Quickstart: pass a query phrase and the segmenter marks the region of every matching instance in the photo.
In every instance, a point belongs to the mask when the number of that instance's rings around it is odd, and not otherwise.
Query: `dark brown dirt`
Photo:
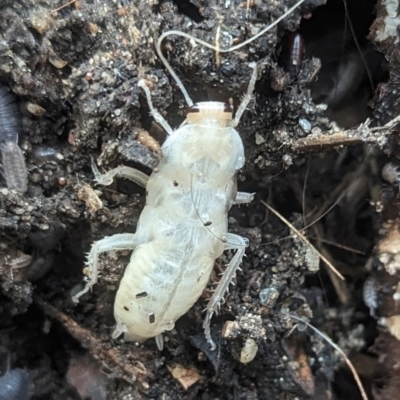
[[[118,232],[134,232],[145,201],[145,190],[127,181],[117,180],[109,187],[96,187],[90,165],[91,156],[106,170],[125,163],[149,174],[159,161],[155,143],[165,141],[165,133],[151,118],[146,100],[136,84],[143,77],[151,84],[153,104],[175,128],[185,119],[185,100],[156,54],[154,45],[161,33],[170,29],[181,30],[213,44],[221,26],[221,47],[247,39],[281,15],[295,1],[186,1],[81,0],[71,3],[53,0],[0,2],[0,83],[16,94],[21,110],[22,132],[18,139],[27,164],[29,187],[24,195],[2,185],[0,194],[0,399],[160,399],[164,400],[191,399],[360,399],[360,394],[341,357],[319,336],[292,321],[290,314],[304,318],[331,337],[355,363],[371,399],[385,399],[385,393],[394,393],[393,364],[382,364],[382,357],[395,338],[381,333],[373,354],[370,349],[378,335],[377,319],[398,314],[392,300],[399,273],[382,275],[385,265],[374,246],[382,237],[382,223],[397,216],[398,177],[384,184],[380,172],[388,157],[398,157],[397,124],[390,130],[363,129],[346,131],[372,117],[371,127],[383,126],[398,115],[399,93],[399,45],[393,37],[378,41],[385,15],[382,5],[370,0],[353,1],[347,6],[352,28],[344,24],[346,15],[342,0],[308,0],[276,28],[237,52],[219,55],[174,35],[163,42],[163,52],[195,101],[227,101],[230,97],[237,107],[250,79],[250,61],[260,66],[254,97],[238,128],[246,148],[246,164],[239,177],[239,190],[257,193],[252,205],[232,208],[229,229],[251,239],[240,273],[218,315],[212,318],[212,333],[218,349],[211,353],[202,332],[203,309],[210,294],[207,290],[187,315],[181,318],[172,332],[167,333],[165,348],[161,353],[151,340],[141,345],[110,339],[114,327],[113,300],[130,253],[110,254],[101,258],[101,278],[92,293],[75,306],[70,297],[82,288],[84,259],[93,241]],[[347,279],[341,281],[318,261],[316,254],[265,208],[261,201],[269,203],[300,229],[317,220],[305,233],[310,240]],[[362,299],[362,288],[369,275],[377,282],[377,304],[372,315]],[[287,66],[294,48],[288,32],[298,32],[304,39],[304,50],[293,54],[301,67],[294,69]],[[257,357],[246,365],[239,360],[248,338],[258,345]],[[19,371],[21,379],[11,381],[21,393],[2,395],[1,384],[15,378],[11,371]],[[214,285],[231,254],[225,254],[217,263],[209,286]],[[235,321],[229,334],[220,334],[227,321]],[[376,6],[379,19],[370,31]],[[187,375],[178,379],[176,371]]]

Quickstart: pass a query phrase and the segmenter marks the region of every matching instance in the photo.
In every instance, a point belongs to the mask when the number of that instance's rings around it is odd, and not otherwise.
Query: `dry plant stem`
[[[221,64],[220,45],[220,35],[221,29],[220,24],[217,28],[215,42],[216,43],[215,45],[216,49],[215,52],[216,66],[219,68]]]
[[[300,231],[305,231],[306,230],[315,224],[333,209],[340,201],[345,194],[347,189],[342,189],[344,181],[346,183],[350,180],[345,178],[349,175],[346,175],[339,186],[335,190],[324,203],[323,206],[318,208],[316,207],[311,211],[307,213],[304,206],[306,202],[304,187],[304,185],[302,189],[299,183],[296,179],[288,179],[299,202],[303,204],[303,221],[304,226]],[[316,211],[318,211],[313,221],[307,225],[306,222],[307,219],[311,218]],[[331,206],[332,198],[337,198]],[[349,187],[348,183],[345,187]],[[340,193],[339,197],[336,196]],[[351,173],[351,177],[352,175],[355,173]]]
[[[353,253],[365,256],[367,254],[366,253],[357,249],[338,243],[319,237],[318,238],[318,239],[321,243],[324,243],[337,248]],[[308,236],[312,239],[313,239],[317,240],[317,237]]]
[[[304,324],[315,332],[319,335],[337,351],[343,358],[351,371],[359,389],[363,400],[368,400],[365,390],[362,383],[356,370],[351,362],[340,347],[333,342],[328,336],[306,321],[301,318],[291,314],[289,314],[290,318],[294,319],[296,321]]]
[[[305,227],[306,223],[306,194],[307,182],[309,174],[310,168],[310,162],[307,167],[306,173],[303,186],[301,204],[302,204],[303,216],[303,224]]]
[[[332,264],[332,263],[321,254],[307,239],[301,232],[297,229],[287,220],[280,214],[274,209],[265,202],[261,200],[261,203],[264,205],[280,219],[306,244],[317,252],[319,256],[328,266],[339,278],[343,280],[345,279],[340,273]]]
[[[58,8],[51,11],[51,13],[54,13],[72,4],[76,2],[78,0],[71,0],[71,1],[63,5]]]
[[[339,280],[337,276],[329,269],[327,269],[328,274],[331,281],[335,290],[336,294],[340,301],[344,305],[348,305],[350,301],[351,296],[348,288],[344,280]],[[333,258],[329,251],[322,246],[320,238],[321,234],[321,228],[318,223],[318,225],[314,226],[314,231],[317,238],[318,243],[318,247],[323,255],[328,259],[332,260]]]
[[[302,230],[306,229],[313,225],[329,213],[340,201],[346,194],[352,183],[360,174],[364,173],[365,166],[364,162],[354,171],[350,172],[344,176],[339,185],[331,192],[329,196],[324,203],[318,210],[317,215],[308,215],[308,219],[312,216],[313,222],[304,227]],[[331,206],[332,199],[336,199]]]
[[[106,348],[102,342],[98,339],[88,330],[80,325],[70,317],[43,300],[36,296],[34,299],[36,303],[43,311],[46,315],[60,322],[63,326],[76,340],[80,342],[83,347],[88,349],[93,356],[107,368],[116,367],[121,371],[122,378],[126,381],[131,384],[137,380],[147,386],[145,379],[149,378],[150,375],[142,363],[135,361],[139,366],[140,368],[134,366],[131,359],[127,359],[118,349],[114,347],[110,349]]]
[[[371,128],[369,126],[370,122],[369,118],[357,128],[334,133],[333,134],[325,133],[314,135],[313,134],[303,138],[298,139],[291,147],[292,150],[299,152],[322,151],[320,150],[343,145],[349,146],[361,143],[379,144],[383,140],[382,136],[386,136],[392,133],[397,127],[400,122],[400,116],[396,117],[383,126]]]

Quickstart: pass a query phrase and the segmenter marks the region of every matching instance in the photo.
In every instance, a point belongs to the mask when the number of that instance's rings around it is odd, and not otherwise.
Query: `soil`
[[[295,1],[193,1],[77,0],[72,2],[55,0],[1,0],[0,5],[0,85],[14,93],[20,111],[7,113],[7,105],[0,105],[0,143],[16,141],[24,156],[8,164],[3,154],[3,179],[0,196],[0,399],[202,399],[362,399],[360,392],[342,357],[321,336],[290,316],[304,319],[331,338],[354,363],[370,399],[390,399],[400,385],[395,374],[400,335],[392,326],[399,311],[396,298],[398,278],[397,254],[399,166],[398,160],[399,50],[397,31],[387,32],[386,3],[372,1],[308,0],[277,26],[247,46],[230,53],[219,53],[172,34],[162,44],[163,52],[194,101],[229,101],[237,108],[248,85],[253,61],[259,69],[254,97],[237,128],[245,145],[246,163],[238,178],[238,190],[257,193],[251,205],[231,208],[228,229],[251,240],[243,263],[218,315],[212,318],[212,334],[218,348],[212,352],[204,337],[202,325],[204,306],[232,254],[227,253],[217,261],[208,287],[190,311],[165,336],[165,348],[160,352],[152,339],[142,344],[111,338],[114,329],[113,300],[131,253],[117,252],[102,256],[99,283],[75,305],[70,298],[83,288],[85,257],[94,241],[116,233],[134,232],[147,195],[144,189],[122,178],[105,187],[96,185],[91,167],[92,157],[103,172],[124,163],[148,174],[157,166],[166,134],[153,118],[138,80],[146,78],[155,107],[175,129],[184,121],[187,108],[184,97],[155,52],[157,38],[166,30],[179,30],[224,48],[248,39],[285,12]],[[262,203],[268,203],[308,237],[308,245]],[[10,173],[29,180],[26,193],[11,186],[6,178]],[[346,278],[342,281],[319,257],[315,247]]]

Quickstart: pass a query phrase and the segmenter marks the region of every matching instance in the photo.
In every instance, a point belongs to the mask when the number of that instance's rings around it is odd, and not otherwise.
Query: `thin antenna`
[[[193,174],[191,174],[190,188],[191,194],[191,198],[192,204],[197,215],[203,225],[210,234],[223,243],[234,245],[233,243],[229,243],[226,239],[218,237],[218,236],[211,231],[212,230],[208,228],[212,223],[212,221],[203,221],[203,220],[194,201],[193,192],[193,185],[192,187],[193,181]]]
[[[161,44],[164,39],[168,36],[173,35],[184,37],[195,42],[220,53],[227,53],[238,49],[250,43],[270,30],[274,27],[285,18],[301,5],[305,0],[300,0],[280,17],[271,24],[264,28],[260,32],[243,42],[227,49],[220,49],[211,44],[208,43],[189,34],[176,30],[171,30],[163,33],[159,38],[156,45],[156,50],[159,57],[181,90],[189,107],[193,106],[193,102],[187,92],[183,84],[177,75],[173,70],[171,66],[162,53],[161,48]]]
[[[309,172],[311,163],[308,163],[308,164],[304,181],[302,195],[302,200],[303,218],[303,224],[305,227],[306,223],[306,198],[305,200],[306,194],[306,189]]]

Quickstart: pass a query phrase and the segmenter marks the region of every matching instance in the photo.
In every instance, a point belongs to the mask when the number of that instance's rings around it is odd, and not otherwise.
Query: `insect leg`
[[[109,171],[104,174],[101,174],[96,165],[93,158],[91,158],[91,165],[93,173],[94,173],[95,179],[98,183],[106,186],[111,184],[114,177],[120,177],[128,179],[132,181],[145,188],[147,184],[149,177],[144,173],[136,169],[130,167],[124,166],[120,166]]]
[[[161,351],[163,350],[164,346],[164,341],[162,333],[161,333],[156,336],[155,337],[156,344],[158,349]]]
[[[226,241],[224,250],[229,250],[233,249],[237,250],[227,267],[213,295],[207,305],[205,318],[203,322],[203,327],[207,341],[211,345],[211,349],[215,350],[216,346],[211,337],[210,326],[210,321],[213,314],[217,309],[221,300],[223,299],[223,296],[228,289],[229,285],[234,277],[236,272],[240,265],[245,252],[245,248],[249,245],[248,239],[235,234],[228,233],[226,236]]]
[[[138,83],[138,86],[142,88],[144,91],[147,99],[148,105],[152,115],[156,121],[157,122],[163,127],[166,132],[170,135],[174,132],[168,123],[163,117],[154,107],[152,103],[150,90],[149,89],[146,84],[144,79],[140,79]]]
[[[253,70],[247,91],[246,92],[232,122],[232,127],[236,127],[239,123],[241,117],[253,96],[255,85],[257,78],[257,65],[254,63],[252,63]]]
[[[235,205],[242,204],[247,204],[251,202],[254,199],[255,193],[237,192],[236,197],[233,201],[233,204],[237,204]]]
[[[97,283],[98,271],[98,260],[101,253],[112,251],[121,250],[133,250],[137,245],[135,234],[126,233],[124,234],[116,234],[109,237],[106,237],[94,243],[88,255],[87,268],[88,271],[87,274],[89,280],[86,285],[84,289],[72,297],[72,300],[77,303],[79,302],[79,298],[86,293],[91,289],[93,285]]]

